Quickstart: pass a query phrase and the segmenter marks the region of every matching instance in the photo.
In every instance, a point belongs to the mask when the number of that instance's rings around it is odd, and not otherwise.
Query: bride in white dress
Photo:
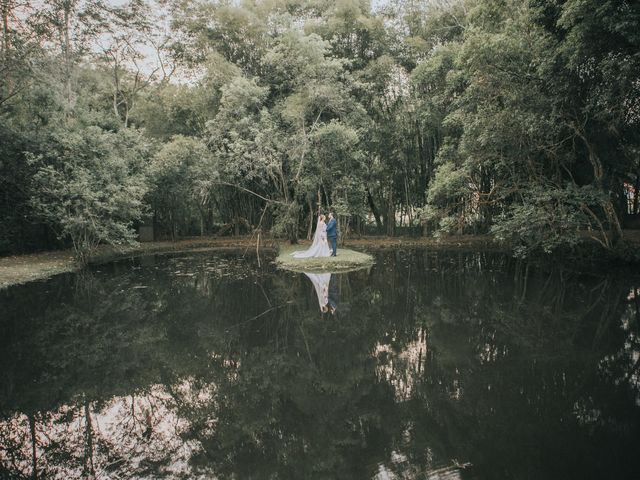
[[[306,251],[296,251],[291,254],[294,258],[325,257],[329,257],[331,254],[327,240],[325,216],[321,214],[318,220],[317,226],[312,245]]]

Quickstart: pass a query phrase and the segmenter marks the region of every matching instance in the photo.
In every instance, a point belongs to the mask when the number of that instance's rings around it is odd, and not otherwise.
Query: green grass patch
[[[295,251],[306,250],[307,246],[303,245],[281,245],[279,249],[279,254],[276,259],[276,263],[280,268],[300,272],[343,272],[357,270],[370,267],[374,262],[373,257],[365,253],[343,248],[338,248],[336,257],[327,257],[295,258],[290,255]]]

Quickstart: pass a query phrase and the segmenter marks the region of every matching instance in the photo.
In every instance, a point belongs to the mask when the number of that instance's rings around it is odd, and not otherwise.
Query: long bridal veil
[[[326,257],[330,256],[331,253],[327,242],[326,233],[326,224],[319,219],[317,225],[312,245],[306,250],[293,252],[291,255],[295,258]]]

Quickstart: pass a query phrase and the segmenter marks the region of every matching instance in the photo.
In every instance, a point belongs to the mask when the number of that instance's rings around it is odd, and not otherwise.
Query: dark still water
[[[378,254],[372,270],[329,276],[291,273],[232,254],[202,253],[176,257],[158,256],[117,263],[0,292],[0,478],[74,478],[393,479],[564,479],[640,479],[640,279],[620,272],[581,275],[558,268],[535,268],[500,255],[471,253],[435,254],[418,251]]]

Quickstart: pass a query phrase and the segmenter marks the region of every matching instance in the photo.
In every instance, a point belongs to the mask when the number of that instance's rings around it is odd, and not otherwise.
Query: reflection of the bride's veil
[[[334,289],[331,288],[335,282],[335,276],[330,273],[311,273],[303,272],[312,282],[316,291],[320,308],[323,313],[329,312],[333,314],[336,311],[337,305],[336,295],[332,294]]]

